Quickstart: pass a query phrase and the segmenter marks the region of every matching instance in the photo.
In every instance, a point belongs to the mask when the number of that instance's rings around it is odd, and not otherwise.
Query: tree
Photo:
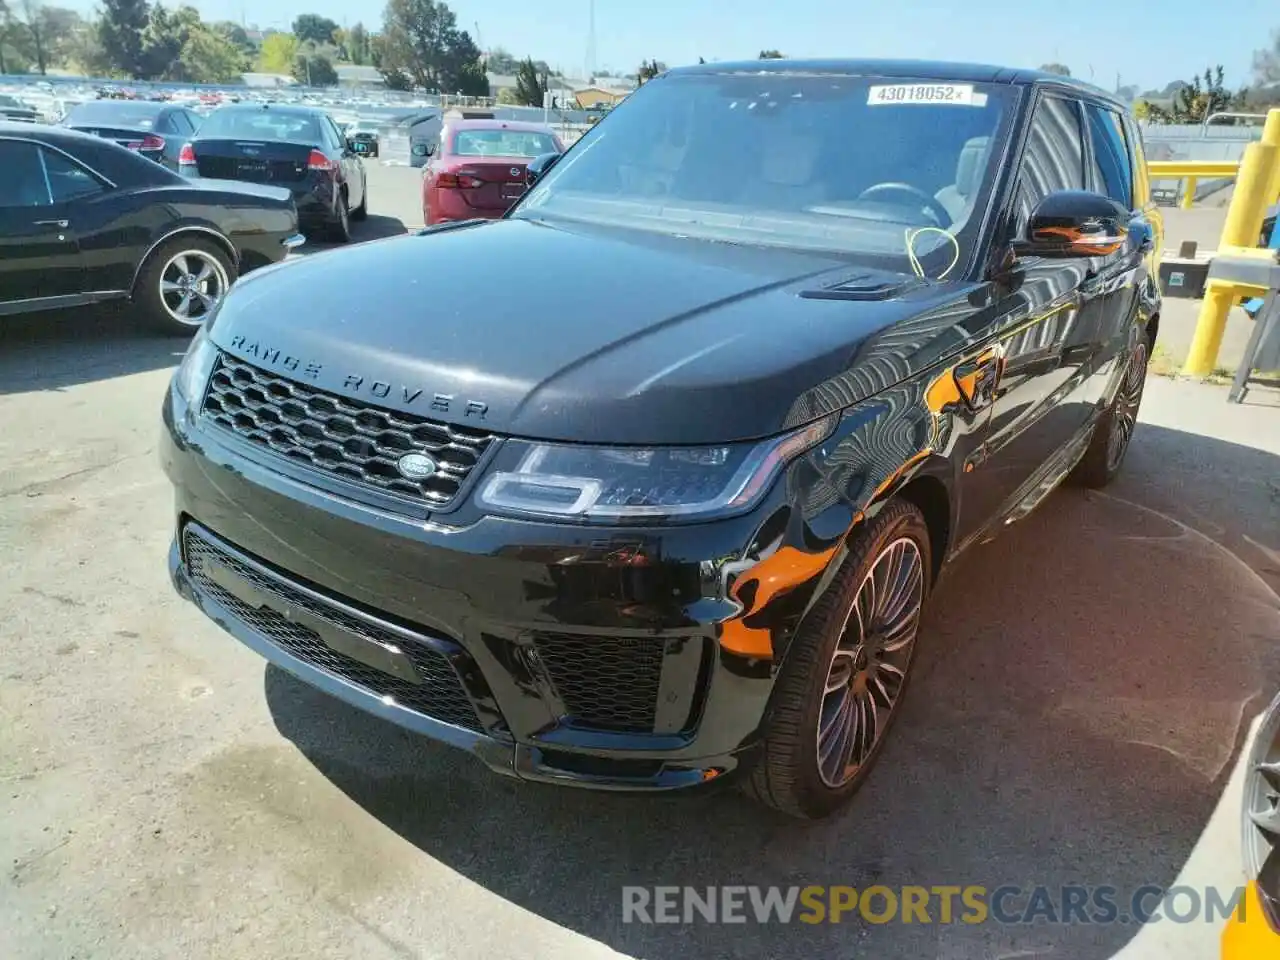
[[[1040,71],[1065,77],[1072,77],[1070,69],[1065,65],[1060,63],[1053,62],[1040,65]]]
[[[287,33],[271,33],[264,37],[259,56],[259,68],[263,73],[285,74],[290,72],[295,62],[298,50],[298,41],[294,35]]]
[[[370,61],[369,37],[362,23],[358,22],[347,31],[346,45],[349,61],[356,65],[367,65]]]
[[[150,8],[147,0],[102,0],[102,16],[98,24],[98,37],[106,61],[110,68],[131,77],[143,78],[143,32],[148,26],[150,18]]]
[[[549,75],[545,72],[539,72],[531,58],[527,58],[524,62],[520,64],[516,76],[515,98],[518,104],[529,106],[541,107],[545,101],[545,96],[549,89]]]
[[[488,96],[489,88],[479,49],[467,32],[457,28],[456,17],[447,4],[433,0],[389,0],[384,16],[380,69],[386,77],[388,71],[407,75],[415,85],[436,93],[458,93],[470,96]]]
[[[309,49],[296,55],[292,76],[300,83],[315,87],[332,86],[338,84],[338,76],[330,59]]]
[[[637,83],[642,84],[652,79],[666,70],[665,64],[661,64],[655,60],[649,60],[641,63],[637,71]]]
[[[47,42],[45,32],[44,10],[39,0],[21,0],[25,28],[30,37],[35,61],[38,72],[42,75],[46,74],[47,62]]]
[[[705,65],[706,63],[705,59],[699,55],[698,62],[701,65]]]
[[[767,50],[761,50],[757,59],[784,59],[786,55],[775,49],[769,49]]]
[[[301,44],[309,41],[319,44],[328,44],[333,42],[334,32],[339,29],[339,25],[331,19],[308,13],[300,15],[293,21],[292,32]]]
[[[1276,28],[1271,34],[1269,46],[1255,52],[1253,56],[1253,69],[1255,85],[1259,88],[1271,83],[1280,82],[1280,28]]]

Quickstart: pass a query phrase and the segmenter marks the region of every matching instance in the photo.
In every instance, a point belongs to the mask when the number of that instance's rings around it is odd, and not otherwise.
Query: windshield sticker
[[[867,104],[877,105],[939,104],[983,107],[987,104],[987,94],[975,91],[971,84],[895,84],[870,86]]]

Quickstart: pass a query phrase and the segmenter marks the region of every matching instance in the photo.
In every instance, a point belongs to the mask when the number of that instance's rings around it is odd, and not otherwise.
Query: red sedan
[[[501,217],[525,191],[525,169],[529,161],[543,154],[564,152],[563,144],[550,128],[540,124],[489,119],[455,120],[442,128],[439,146],[424,169],[423,184],[423,212],[426,225],[453,220]]]

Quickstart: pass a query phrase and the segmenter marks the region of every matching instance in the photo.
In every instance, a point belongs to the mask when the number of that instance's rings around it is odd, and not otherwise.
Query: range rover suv
[[[176,489],[176,534],[169,561],[176,588],[239,640],[311,685],[395,723],[470,751],[496,770],[521,778],[607,789],[666,790],[733,778],[766,803],[800,818],[820,818],[840,808],[867,775],[899,710],[912,670],[922,607],[946,561],[1036,505],[1064,478],[1100,487],[1119,471],[1134,427],[1160,311],[1154,263],[1162,226],[1150,198],[1139,133],[1123,106],[1099,90],[1059,76],[968,64],[773,61],[678,68],[644,85],[564,154],[531,163],[532,188],[502,220],[456,223],[255,274],[231,291],[191,346],[164,401],[164,463]],[[590,265],[565,283],[563,264]]]

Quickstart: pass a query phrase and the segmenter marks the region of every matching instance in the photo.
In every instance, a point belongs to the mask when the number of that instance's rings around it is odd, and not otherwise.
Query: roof
[[[713,75],[731,73],[811,73],[976,83],[1000,83],[1014,85],[1045,83],[1069,87],[1094,96],[1120,103],[1114,94],[1078,79],[1026,68],[1011,68],[985,64],[922,60],[859,59],[766,59],[691,65],[670,69],[666,75]]]
[[[89,141],[101,144],[101,139],[91,134],[64,127],[40,123],[20,122],[9,122],[0,120],[0,136],[20,136],[46,143],[55,144],[70,141]]]
[[[215,112],[222,113],[242,113],[265,112],[280,113],[290,115],[325,116],[329,113],[325,107],[302,104],[252,103],[229,103],[217,107]]]

